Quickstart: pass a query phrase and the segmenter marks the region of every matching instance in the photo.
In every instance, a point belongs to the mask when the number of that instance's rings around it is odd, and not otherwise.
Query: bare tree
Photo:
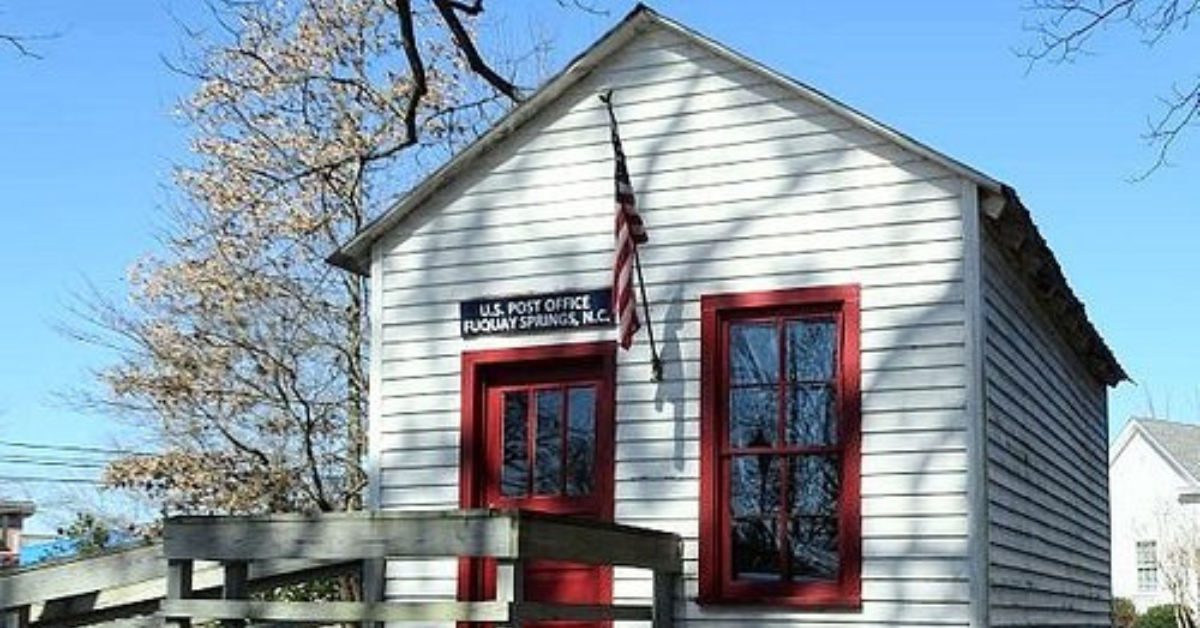
[[[1036,35],[1036,42],[1020,53],[1033,64],[1041,62],[1061,63],[1073,61],[1087,52],[1092,41],[1109,29],[1124,28],[1135,30],[1146,45],[1152,47],[1169,38],[1183,35],[1200,6],[1198,0],[1033,0],[1027,8],[1039,17],[1026,28]],[[1148,119],[1148,128],[1143,138],[1156,150],[1155,161],[1142,177],[1167,164],[1173,147],[1197,123],[1200,112],[1200,74],[1179,79],[1166,94],[1160,96],[1161,106],[1159,111]]]
[[[102,392],[86,397],[88,403],[135,419],[157,434],[163,453],[119,459],[108,471],[108,482],[152,496],[168,512],[326,511],[361,508],[366,404],[366,294],[363,279],[330,269],[322,260],[431,165],[439,162],[521,96],[514,68],[489,63],[475,39],[483,2],[392,0],[225,1],[211,4],[214,30],[193,32],[196,52],[175,68],[196,80],[196,90],[179,108],[193,131],[192,158],[176,170],[178,196],[161,249],[132,268],[130,303],[112,302],[92,293],[73,332],[81,339],[116,351],[116,361],[98,373]]]
[[[1176,624],[1179,628],[1197,628],[1200,605],[1198,590],[1200,583],[1200,522],[1196,518],[1196,510],[1188,504],[1171,503],[1162,505],[1156,515],[1157,561],[1160,578],[1164,586],[1170,594],[1175,608]]]

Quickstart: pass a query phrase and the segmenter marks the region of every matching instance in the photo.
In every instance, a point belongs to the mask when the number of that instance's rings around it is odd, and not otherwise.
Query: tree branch
[[[515,102],[521,101],[523,97],[518,88],[495,72],[480,55],[473,39],[462,23],[456,12],[455,3],[450,0],[432,0],[444,22],[451,32],[457,46],[466,58],[470,69],[481,77],[494,88]]]
[[[463,2],[452,0],[447,0],[447,3],[454,9],[467,15],[476,16],[482,14],[483,10],[483,0],[476,0],[469,4]]]
[[[1091,36],[1109,22],[1129,19],[1140,0],[1118,0],[1107,6],[1104,0],[1100,0],[1096,9],[1082,3],[1087,0],[1036,0],[1029,9],[1053,14],[1046,20],[1025,27],[1038,35],[1040,44],[1018,54],[1029,59],[1031,63],[1048,59],[1058,62],[1068,61],[1083,52],[1083,46]],[[1074,22],[1076,17],[1082,17],[1082,22],[1063,28],[1067,24]]]
[[[0,41],[8,44],[18,52],[22,56],[28,57],[36,59],[42,59],[41,55],[35,52],[26,45],[27,38],[15,35],[4,33],[0,33]]]
[[[1138,181],[1143,180],[1160,168],[1169,164],[1169,154],[1174,145],[1186,131],[1200,119],[1200,78],[1199,76],[1187,91],[1175,87],[1170,98],[1162,99],[1167,109],[1155,120],[1148,121],[1149,130],[1142,137],[1151,145],[1158,145],[1157,159],[1146,171],[1133,178]]]
[[[1026,25],[1026,29],[1038,35],[1038,43],[1016,54],[1029,60],[1030,68],[1038,62],[1065,63],[1086,52],[1085,45],[1097,34],[1115,25],[1124,25],[1140,33],[1145,46],[1154,46],[1170,35],[1186,30],[1192,17],[1200,13],[1200,0],[1033,0],[1026,8],[1043,16],[1039,21]],[[1133,178],[1141,181],[1169,162],[1169,156],[1177,141],[1195,125],[1200,115],[1200,77],[1196,77],[1188,88],[1182,89],[1176,86],[1169,95],[1159,99],[1166,105],[1161,115],[1147,120],[1148,129],[1143,137],[1149,145],[1158,147],[1154,163],[1144,172]]]
[[[403,50],[411,73],[412,85],[403,118],[405,137],[400,146],[406,147],[416,143],[418,135],[417,119],[420,106],[428,91],[427,77],[424,64],[416,37],[410,0],[394,0],[394,5],[400,25]]]

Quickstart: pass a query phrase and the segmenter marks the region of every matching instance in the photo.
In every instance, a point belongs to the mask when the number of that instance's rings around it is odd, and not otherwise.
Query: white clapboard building
[[[599,518],[678,533],[684,540],[685,576],[675,598],[675,622],[691,626],[1108,626],[1110,597],[1106,391],[1125,378],[1014,191],[998,181],[641,6],[499,123],[344,246],[330,261],[371,278],[371,504],[388,511],[490,507],[528,509]],[[610,90],[648,242],[638,248],[649,310],[629,350],[620,348],[611,310],[614,257],[614,153],[602,94]],[[526,582],[581,601],[647,599],[653,588],[644,574],[545,567]],[[389,596],[453,597],[471,576],[454,561],[394,562],[387,567]],[[661,381],[652,381],[651,329],[664,366]]]
[[[1112,545],[1112,575],[1114,596],[1131,599],[1141,612],[1154,605],[1193,600],[1200,587],[1196,579],[1200,547],[1200,425],[1148,418],[1131,418],[1115,440],[1110,453]]]

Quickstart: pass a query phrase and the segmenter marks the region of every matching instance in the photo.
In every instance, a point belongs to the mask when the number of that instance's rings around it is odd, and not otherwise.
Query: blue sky
[[[653,3],[655,9],[1017,188],[1095,322],[1138,385],[1124,384],[1110,395],[1113,430],[1132,414],[1146,414],[1152,398],[1157,414],[1184,420],[1200,419],[1200,313],[1198,225],[1194,212],[1200,137],[1187,138],[1173,155],[1177,167],[1163,169],[1139,184],[1128,181],[1154,160],[1139,138],[1160,94],[1195,71],[1195,40],[1168,41],[1148,50],[1131,34],[1114,31],[1094,42],[1094,54],[1072,65],[1028,67],[1013,51],[1032,42],[1021,24],[1033,18],[1015,2],[701,2],[678,0]],[[187,130],[170,115],[173,105],[190,88],[187,80],[169,71],[161,58],[176,58],[184,39],[175,16],[196,9],[182,0],[95,2],[59,0],[6,0],[0,13],[0,31],[57,34],[34,45],[44,59],[23,59],[0,47],[0,328],[0,441],[112,446],[125,437],[114,421],[77,413],[56,400],[56,394],[88,380],[88,372],[106,358],[54,331],[76,293],[90,282],[115,299],[123,298],[123,276],[128,265],[153,247],[172,164],[186,159]],[[594,1],[608,15],[592,15],[542,1],[491,4],[490,33],[503,48],[518,49],[533,35],[552,39],[555,69],[621,18],[633,3]],[[57,485],[0,483],[0,497],[37,497],[50,505],[76,499]],[[89,473],[50,468],[49,475]],[[15,471],[0,464],[0,477]]]

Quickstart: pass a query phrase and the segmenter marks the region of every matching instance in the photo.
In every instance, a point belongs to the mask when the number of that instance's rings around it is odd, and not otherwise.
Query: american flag
[[[637,314],[633,278],[635,259],[637,255],[637,246],[648,241],[643,221],[637,211],[634,193],[618,131],[617,122],[611,108],[611,104],[608,100],[611,128],[611,136],[615,157],[615,199],[616,203],[615,230],[615,254],[613,284],[613,300],[619,327],[619,342],[624,349],[628,349],[641,325]]]

